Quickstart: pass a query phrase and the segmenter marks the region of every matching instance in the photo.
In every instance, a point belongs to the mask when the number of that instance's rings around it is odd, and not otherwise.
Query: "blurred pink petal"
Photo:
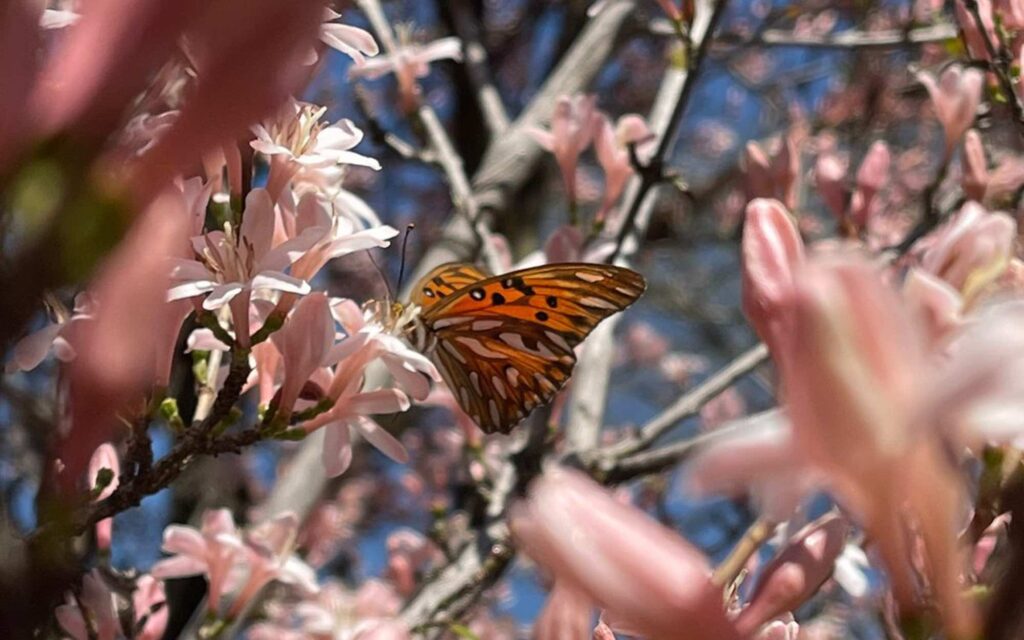
[[[757,198],[776,198],[791,208],[795,203],[794,186],[799,169],[799,157],[792,139],[788,135],[774,141],[768,150],[756,142],[747,142],[741,164],[745,177],[745,189],[748,201]]]
[[[742,633],[748,634],[753,632],[771,619],[795,610],[818,591],[821,586],[832,574],[836,560],[843,550],[850,525],[838,515],[831,514],[807,525],[787,542],[786,546],[763,568],[748,605],[742,610],[736,621],[737,629]]]
[[[549,594],[546,602],[535,622],[532,637],[536,640],[586,640],[591,634],[593,605],[587,596],[573,588],[556,581]]]
[[[693,640],[704,638],[721,640],[740,637],[725,617],[721,592],[711,584],[707,560],[684,540],[633,507],[624,505],[588,478],[577,472],[552,468],[535,482],[526,501],[514,506],[510,524],[521,549],[567,586],[579,590],[620,621],[641,634],[654,638],[676,638],[680,628],[688,629]]]
[[[71,431],[59,446],[57,455],[64,463],[65,469],[59,480],[64,491],[73,491],[75,482],[84,474],[89,455],[102,442],[110,438],[117,414],[130,409],[130,404],[139,402],[157,379],[155,369],[161,338],[152,328],[167,323],[166,315],[177,313],[166,301],[169,260],[179,249],[186,222],[179,198],[166,193],[151,204],[118,247],[102,266],[91,288],[98,303],[94,321],[78,325],[71,340],[77,356],[68,367],[69,397]]]
[[[904,281],[903,297],[918,316],[922,326],[926,329],[931,345],[937,345],[956,328],[960,325],[963,301],[958,292],[950,285],[936,276],[917,268],[912,268]]]
[[[742,241],[742,307],[747,318],[760,338],[766,342],[777,358],[781,342],[787,338],[790,329],[787,311],[793,287],[793,272],[804,262],[804,249],[802,240],[786,209],[778,201],[759,198],[748,203]]]
[[[324,7],[324,0],[301,0],[290,2],[278,0],[227,0],[215,3],[198,3],[206,9],[190,33],[190,50],[194,51],[198,68],[198,82],[170,132],[159,140],[151,151],[141,159],[138,176],[143,197],[148,186],[161,184],[175,169],[195,164],[204,153],[240,136],[261,118],[274,112],[307,78],[308,71],[301,63],[317,40]]]
[[[26,133],[31,112],[25,99],[34,80],[38,64],[38,48],[41,41],[38,25],[44,4],[27,0],[14,0],[0,5],[0,176],[4,173],[8,166],[20,153],[27,142]]]
[[[916,520],[927,558],[926,571],[950,633],[969,635],[974,623],[973,612],[960,595],[957,577],[963,556],[956,542],[957,517],[962,489],[953,469],[945,462],[939,440],[927,436],[918,418],[930,389],[923,383],[930,370],[923,337],[893,291],[883,282],[877,268],[862,258],[844,256],[809,264],[799,275],[793,307],[794,331],[801,341],[788,345],[788,353],[781,359],[786,403],[791,416],[796,443],[804,456],[826,475],[840,501],[858,515],[882,554],[898,602],[910,607],[917,599],[906,528],[908,515]]]
[[[929,245],[922,258],[922,268],[943,279],[962,294],[965,300],[970,301],[979,291],[1002,275],[1010,262],[1017,233],[1016,222],[1002,212],[990,213],[981,205],[975,202],[968,202],[942,226],[932,232]]]
[[[398,83],[400,106],[407,113],[411,113],[418,107],[421,90],[417,80],[430,74],[429,63],[444,59],[462,60],[462,42],[456,37],[447,37],[426,44],[408,43],[401,43],[394,52],[374,59],[352,67],[349,74],[355,77],[377,78],[389,73],[394,73]]]
[[[208,607],[211,612],[218,613],[221,599],[228,587],[229,574],[245,549],[230,513],[227,509],[207,510],[203,515],[201,530],[181,525],[170,525],[164,530],[162,550],[178,555],[156,562],[151,571],[151,576],[160,579],[202,574],[206,574],[209,583],[208,594]]]

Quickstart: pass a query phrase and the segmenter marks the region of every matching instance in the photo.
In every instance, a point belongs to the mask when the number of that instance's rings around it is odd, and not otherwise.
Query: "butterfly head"
[[[374,322],[378,323],[385,332],[405,339],[421,352],[427,351],[428,345],[427,331],[421,317],[422,308],[414,303],[405,304],[389,301],[370,301],[363,306],[368,315]]]

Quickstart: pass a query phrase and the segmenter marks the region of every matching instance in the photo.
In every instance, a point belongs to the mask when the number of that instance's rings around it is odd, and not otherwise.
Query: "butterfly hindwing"
[[[494,277],[473,278],[480,272],[469,265],[446,265],[427,275],[416,287],[427,300],[421,318],[435,339],[434,359],[461,407],[486,431],[507,432],[535,408],[547,402],[567,383],[576,360],[573,350],[601,320],[631,305],[646,288],[642,276],[630,270],[606,265],[567,263],[529,268]]]

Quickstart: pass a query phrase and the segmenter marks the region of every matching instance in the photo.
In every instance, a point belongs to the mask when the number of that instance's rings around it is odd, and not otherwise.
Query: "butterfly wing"
[[[439,275],[441,283],[430,280],[445,297],[425,308],[421,319],[437,341],[432,356],[461,407],[487,432],[507,432],[533,409],[550,401],[569,379],[576,360],[573,350],[603,319],[631,305],[645,289],[644,278],[632,270],[611,266],[581,263],[565,263],[524,269],[499,276],[475,280],[450,293],[444,270]],[[470,276],[457,264],[461,284]],[[429,273],[420,286],[428,286]]]
[[[412,291],[410,298],[410,302],[426,309],[445,301],[445,299],[462,289],[487,278],[486,274],[472,264],[466,263],[448,263],[437,267],[421,278]]]

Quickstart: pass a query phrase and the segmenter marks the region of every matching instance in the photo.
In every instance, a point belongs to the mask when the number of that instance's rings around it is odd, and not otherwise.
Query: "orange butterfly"
[[[549,402],[568,380],[577,361],[573,350],[603,319],[633,304],[647,286],[642,275],[628,269],[597,264],[571,263],[545,265],[489,277],[471,264],[452,263],[440,266],[423,277],[414,287],[410,302],[423,308],[409,331],[416,348],[432,359],[463,410],[486,432],[507,433],[537,407]]]

